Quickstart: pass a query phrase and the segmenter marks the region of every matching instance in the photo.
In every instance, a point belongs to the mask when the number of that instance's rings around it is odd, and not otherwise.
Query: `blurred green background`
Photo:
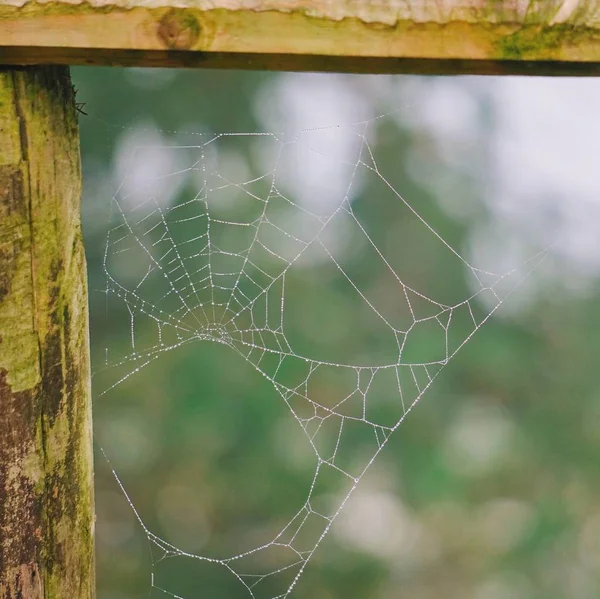
[[[346,194],[357,152],[338,139],[336,125],[368,121],[366,136],[383,179],[368,168],[349,193],[352,209],[401,280],[439,302],[453,306],[476,292],[472,271],[441,243],[403,203],[402,197],[471,265],[494,272],[527,271],[526,258],[550,246],[549,254],[450,362],[368,470],[290,595],[301,599],[590,599],[600,597],[600,388],[597,375],[599,350],[600,194],[597,161],[600,156],[600,83],[578,80],[357,76],[211,71],[74,68],[72,76],[87,115],[80,118],[85,189],[83,212],[90,289],[95,442],[105,451],[148,531],[188,553],[211,557],[240,554],[271,539],[305,502],[315,468],[314,453],[271,383],[226,346],[204,341],[182,344],[118,384],[140,361],[105,368],[132,353],[131,320],[124,303],[107,291],[104,257],[108,231],[115,226],[112,196],[121,193],[123,205],[158,176],[175,173],[181,165],[172,146],[199,145],[197,133],[283,132],[288,141],[302,128],[328,128],[313,135],[323,154],[294,154],[277,166],[278,185],[297,206],[327,211]],[[138,520],[99,449],[96,455],[97,554],[99,598],[114,599],[170,596],[219,599],[251,596],[223,567],[183,556],[164,559]],[[388,330],[342,278],[336,264],[323,253],[306,260],[286,281],[286,335],[296,353],[331,362],[373,366],[395,360]],[[328,244],[337,261],[379,309],[393,311],[399,288],[359,231],[345,224],[332,231]],[[279,142],[270,137],[221,137],[210,150],[212,169],[238,184],[269,173]],[[166,214],[198,193],[197,181],[168,179],[152,190]],[[347,462],[362,468],[373,452],[372,427],[352,431]],[[348,392],[335,377],[323,377],[311,388],[310,395],[325,404]],[[439,357],[440,339],[429,330],[413,331],[414,356]],[[251,209],[230,187],[221,199],[226,220],[251,217]],[[112,255],[108,271],[120,281],[143,277],[139,264]],[[375,417],[393,423],[399,416],[384,387],[372,400]],[[133,325],[137,344],[156,343],[156,326],[140,317]],[[255,589],[261,599],[282,594],[290,582],[274,576]],[[282,566],[271,553],[250,566],[262,573]],[[341,496],[338,482],[327,481],[320,497],[330,504]],[[492,306],[488,300],[471,302],[479,323]],[[466,339],[473,325],[456,319],[456,338]],[[263,198],[269,191],[269,178],[254,189]],[[187,231],[172,236],[177,245],[193,236]],[[280,377],[294,378],[292,365]],[[159,283],[147,293],[160,297]]]

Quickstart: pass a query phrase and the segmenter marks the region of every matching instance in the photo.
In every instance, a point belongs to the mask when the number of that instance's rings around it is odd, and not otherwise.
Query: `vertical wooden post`
[[[94,596],[94,530],[87,288],[80,218],[81,179],[77,114],[68,67],[33,67],[0,69],[0,599],[87,599]]]

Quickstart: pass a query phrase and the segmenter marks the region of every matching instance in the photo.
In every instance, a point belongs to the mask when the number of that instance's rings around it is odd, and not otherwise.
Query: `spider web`
[[[153,549],[152,587],[168,596],[182,597],[159,584],[154,570],[165,559],[184,557],[217,565],[230,573],[248,598],[279,599],[290,596],[314,553],[363,476],[390,438],[450,360],[501,304],[515,284],[505,285],[512,273],[499,274],[476,268],[461,256],[394,187],[378,165],[372,139],[379,119],[319,129],[306,129],[293,136],[273,133],[197,135],[195,143],[160,148],[173,158],[142,183],[125,178],[112,199],[112,217],[104,258],[107,294],[121,302],[129,315],[131,339],[127,354],[106,362],[114,377],[104,394],[170,351],[194,342],[227,346],[268,381],[303,434],[315,457],[314,473],[304,502],[281,529],[263,544],[234,555],[212,556],[190,553],[153,533],[142,518],[117,475],[113,472]],[[355,304],[358,318],[364,318],[383,341],[381,354],[359,360],[343,354],[338,360],[314,347],[311,352],[298,350],[288,330],[289,305],[295,300],[290,281],[313,268],[324,271]],[[366,188],[379,190],[373,204],[398,210],[470,279],[472,291],[467,297],[441,301],[427,296],[400,272],[402,264],[415,258],[386,252],[354,204]],[[228,143],[249,143],[270,160],[262,176],[237,181],[217,158]],[[323,176],[306,180],[311,189],[301,198],[295,197],[286,169],[305,160],[316,165]],[[385,280],[384,294],[363,283],[359,272],[347,257],[352,245],[359,248],[355,253]],[[361,463],[349,459],[349,446],[357,428],[371,437],[371,451]],[[345,490],[336,505],[324,507],[313,500],[332,482]],[[341,166],[346,180],[341,188],[328,188],[328,166]],[[327,398],[315,392],[315,381],[323,378],[337,381]],[[334,138],[353,150],[342,157],[326,154]],[[278,551],[277,566],[261,558],[261,554]],[[147,148],[139,147],[133,152],[132,165],[143,158]],[[166,188],[178,190],[179,201],[164,199]],[[382,400],[393,409],[382,412],[377,409]],[[423,335],[429,340],[424,347],[417,344]]]

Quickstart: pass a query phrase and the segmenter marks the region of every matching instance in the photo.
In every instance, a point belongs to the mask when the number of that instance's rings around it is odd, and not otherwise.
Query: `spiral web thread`
[[[373,120],[348,126],[305,130],[288,139],[275,133],[200,135],[198,143],[161,149],[179,155],[178,169],[160,173],[131,195],[125,180],[113,197],[113,225],[108,234],[105,254],[106,292],[124,303],[131,320],[131,352],[108,365],[121,371],[111,389],[169,351],[192,342],[225,344],[269,381],[305,435],[316,458],[316,467],[306,500],[279,533],[260,546],[240,554],[216,558],[189,553],[158,537],[147,527],[115,472],[113,472],[157,556],[153,560],[152,587],[168,596],[181,597],[157,584],[154,567],[164,559],[182,556],[216,564],[230,572],[252,599],[281,599],[290,595],[315,551],[370,465],[446,364],[496,310],[507,296],[498,291],[511,273],[500,275],[475,268],[446,243],[390,183],[377,166],[370,139]],[[295,268],[306,269],[304,255],[315,247],[338,275],[395,342],[395,355],[385,363],[363,366],[316,359],[295,352],[286,335],[286,281]],[[378,178],[381,189],[419,224],[424,234],[433,235],[443,251],[452,253],[475,283],[475,292],[451,306],[427,297],[404,282],[355,213],[352,200],[353,187],[367,176]],[[347,162],[348,183],[344,195],[319,212],[318,201],[304,206],[280,187],[279,178],[290,150],[322,155],[317,139],[322,135],[344,135],[355,144],[354,160]],[[347,271],[343,258],[338,257],[327,232],[343,218],[390,279],[404,321],[391,317]],[[236,138],[269,143],[273,157],[271,168],[263,176],[244,181],[231,181],[211,157],[213,148]],[[357,426],[369,429],[374,446],[370,456],[357,467],[344,459],[346,429]],[[438,329],[440,345],[431,359],[415,362],[405,359],[405,348],[424,325]],[[312,505],[316,487],[327,477],[338,477],[347,483],[342,499],[327,511]],[[337,374],[344,380],[339,397],[316,400],[311,391],[311,380],[322,372]],[[385,379],[387,400],[395,407],[396,417],[384,423],[371,416],[369,401],[376,386]],[[185,188],[183,200],[169,207],[155,193],[157,182],[166,180]],[[244,217],[222,218],[221,195],[225,191],[242,199]],[[260,569],[260,553],[277,548],[283,556],[277,568]],[[302,374],[291,381],[282,373],[291,367]],[[453,324],[461,319],[462,338],[453,337]],[[141,339],[138,330],[141,325],[156,332]],[[134,265],[135,274],[121,274],[122,264]],[[482,318],[479,297],[485,293],[487,310]]]

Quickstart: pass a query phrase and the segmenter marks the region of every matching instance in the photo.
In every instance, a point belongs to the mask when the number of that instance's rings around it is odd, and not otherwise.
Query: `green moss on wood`
[[[497,43],[496,48],[499,58],[511,60],[562,60],[563,54],[568,53],[572,58],[579,48],[582,60],[594,47],[596,53],[600,43],[600,31],[596,29],[566,25],[543,26],[535,25],[526,25],[505,36],[501,37]]]
[[[92,598],[94,594],[92,451],[86,276],[80,224],[80,173],[77,119],[73,92],[66,68],[39,67],[0,70],[0,274],[0,423],[0,599],[19,597],[26,599]]]
[[[94,14],[109,14],[113,12],[122,12],[129,10],[118,5],[103,5],[105,6],[93,5],[88,2],[83,2],[76,4],[65,2],[47,2],[43,3],[33,2],[27,2],[21,7],[6,4],[0,5],[0,19],[7,18],[15,18],[16,13],[20,17],[27,18],[56,15],[60,16]]]

